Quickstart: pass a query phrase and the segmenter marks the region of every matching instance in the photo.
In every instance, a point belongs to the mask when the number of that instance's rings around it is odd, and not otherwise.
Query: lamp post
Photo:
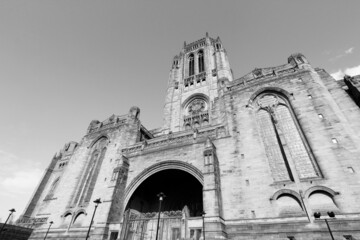
[[[326,223],[328,229],[331,236],[332,240],[334,240],[334,238],[332,232],[328,223],[327,219],[324,219]],[[321,215],[321,213],[319,212],[315,212],[314,215],[315,219],[320,219]],[[335,217],[335,213],[333,212],[327,212],[327,213],[330,218],[334,218]]]
[[[204,222],[206,212],[204,210],[202,213],[203,227],[203,240],[205,240],[205,220]]]
[[[86,236],[86,240],[90,237],[89,236],[90,231],[93,221],[98,205],[102,203],[100,199],[100,198],[97,199],[93,201],[96,205],[95,206],[95,207],[92,217],[90,225]]]
[[[159,205],[158,216],[157,227],[156,236],[155,240],[159,239],[158,238],[159,225],[160,217],[161,207],[163,199],[166,197],[164,193],[160,192],[161,193],[157,194],[157,196],[159,199]]]
[[[12,214],[17,211],[14,210],[16,209],[10,209],[10,211],[9,209],[10,213],[8,217],[2,227],[0,231],[0,235],[1,233],[2,232],[4,228],[7,223],[7,222]]]
[[[49,222],[50,224],[47,231],[45,236],[44,239],[45,240],[47,236],[51,226],[54,222],[52,221]]]

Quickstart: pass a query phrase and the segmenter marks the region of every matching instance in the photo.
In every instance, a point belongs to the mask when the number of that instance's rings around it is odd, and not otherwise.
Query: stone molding
[[[175,169],[182,170],[190,174],[196,178],[202,185],[204,184],[203,175],[201,171],[199,169],[192,165],[188,163],[182,161],[174,160],[170,160],[168,161],[164,161],[153,165],[147,168],[135,177],[127,187],[125,191],[125,195],[124,206],[126,206],[130,198],[135,191],[141,184],[143,182],[149,177],[154,174],[160,171],[170,169]]]

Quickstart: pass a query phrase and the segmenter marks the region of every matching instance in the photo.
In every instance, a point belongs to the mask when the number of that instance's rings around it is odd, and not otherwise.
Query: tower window
[[[194,56],[195,55],[191,54],[189,56],[189,76],[195,75],[194,74]]]
[[[202,50],[198,52],[198,65],[199,73],[203,72],[205,70],[204,67],[204,55]]]
[[[218,42],[216,45],[216,49],[219,50],[220,50],[221,46]]]

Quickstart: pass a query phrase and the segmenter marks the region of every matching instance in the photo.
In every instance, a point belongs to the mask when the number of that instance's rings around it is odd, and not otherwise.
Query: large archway
[[[202,183],[191,174],[183,170],[177,169],[165,169],[155,173],[148,177],[143,181],[141,183],[132,194],[128,201],[125,209],[132,209],[142,213],[151,212],[157,212],[158,210],[159,202],[157,196],[159,192],[165,193],[166,197],[163,202],[162,207],[162,211],[174,211],[183,210],[186,205],[189,211],[189,217],[201,216],[203,209],[202,188]]]

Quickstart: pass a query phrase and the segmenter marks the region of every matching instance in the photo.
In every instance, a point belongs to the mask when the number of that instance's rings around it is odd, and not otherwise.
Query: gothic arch
[[[191,52],[188,56],[188,74],[189,72],[188,76],[191,76],[195,74],[195,55],[192,53]]]
[[[64,217],[68,215],[69,214],[73,215],[73,211],[71,210],[67,210],[64,212],[65,213],[60,216],[63,217]]]
[[[320,191],[327,193],[333,197],[340,194],[340,193],[333,190],[327,187],[323,186],[315,186],[311,187],[305,191],[305,197],[308,198],[309,198],[310,195],[315,192]]]
[[[182,107],[183,109],[187,107],[188,104],[190,103],[195,99],[201,99],[205,101],[209,104],[209,97],[206,95],[202,93],[198,93],[194,94],[190,96],[182,103]]]
[[[301,198],[300,194],[293,190],[289,189],[282,189],[280,190],[279,190],[273,194],[273,196],[269,199],[272,200],[276,200],[283,195],[290,195],[297,199],[301,204]]]
[[[321,178],[322,174],[317,164],[310,147],[293,110],[292,105],[289,99],[289,94],[284,90],[277,88],[262,88],[255,92],[251,97],[249,101],[252,105],[255,111],[254,115],[257,121],[258,129],[262,139],[273,179],[276,182],[293,181],[316,178]],[[298,180],[293,176],[297,176]],[[298,174],[294,175],[295,171]],[[306,165],[306,171],[304,168]]]
[[[193,176],[203,185],[203,177],[202,173],[199,169],[192,165],[188,163],[176,160],[169,160],[171,161],[166,161],[155,164],[147,168],[134,178],[128,186],[125,191],[125,197],[124,206],[126,206],[128,202],[132,195],[135,191],[140,185],[143,182],[150,176],[160,171],[170,169],[175,169],[182,170],[192,175]]]
[[[109,141],[109,139],[108,135],[104,134],[101,135],[94,139],[88,147],[89,149],[93,147],[97,142],[103,140],[101,139],[105,139]]]
[[[76,216],[80,214],[80,213],[84,213],[86,217],[87,213],[86,210],[83,208],[81,208],[79,209],[72,214],[75,216]]]
[[[281,88],[277,87],[263,87],[257,90],[251,95],[248,103],[249,105],[253,103],[254,99],[260,95],[261,93],[268,92],[274,92],[285,96],[289,101],[291,104],[292,96],[288,91],[287,91]]]

